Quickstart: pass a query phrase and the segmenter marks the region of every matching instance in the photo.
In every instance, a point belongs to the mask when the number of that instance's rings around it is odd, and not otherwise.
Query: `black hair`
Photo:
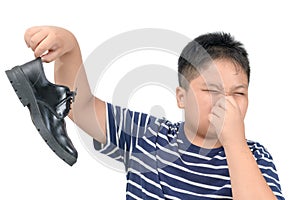
[[[188,87],[188,83],[195,78],[199,76],[199,70],[204,67],[207,62],[218,59],[229,59],[240,66],[242,70],[246,73],[249,84],[250,78],[250,67],[248,58],[248,54],[245,49],[242,43],[235,40],[229,33],[217,32],[215,33],[210,33],[202,35],[196,38],[192,41],[188,43],[182,51],[178,61],[178,68],[179,86],[184,87],[186,90]]]

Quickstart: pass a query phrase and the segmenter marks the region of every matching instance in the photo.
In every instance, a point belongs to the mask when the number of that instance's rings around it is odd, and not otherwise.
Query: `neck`
[[[203,130],[197,130],[193,128],[186,123],[185,122],[184,129],[184,133],[189,141],[194,145],[198,146],[202,148],[210,149],[217,148],[221,147],[222,145],[218,139],[217,134],[211,132],[207,130],[209,129]]]

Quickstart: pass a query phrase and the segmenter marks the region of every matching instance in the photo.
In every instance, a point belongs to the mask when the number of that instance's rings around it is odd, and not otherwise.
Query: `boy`
[[[41,57],[44,62],[55,61],[55,82],[78,90],[78,95],[69,116],[76,124],[101,144],[99,148],[100,152],[124,163],[127,175],[127,199],[265,199],[283,199],[277,173],[270,154],[258,143],[245,140],[244,120],[248,103],[248,86],[250,74],[250,69],[246,51],[241,44],[233,39],[229,34],[217,33],[203,35],[188,44],[183,50],[178,63],[179,86],[176,90],[177,106],[185,111],[185,122],[173,124],[166,120],[114,106],[99,99],[91,93],[82,63],[80,48],[73,34],[63,28],[53,27],[32,27],[25,32],[25,40],[28,46],[32,49],[36,57]]]

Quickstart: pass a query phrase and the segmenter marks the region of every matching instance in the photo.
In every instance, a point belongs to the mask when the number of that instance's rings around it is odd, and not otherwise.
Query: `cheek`
[[[188,99],[186,107],[186,111],[190,111],[188,112],[193,115],[194,118],[201,118],[204,116],[209,114],[211,110],[213,104],[213,99],[211,96],[211,95],[204,93],[199,93],[194,96],[190,95]]]
[[[244,119],[247,111],[248,105],[248,99],[244,97],[242,98],[240,98],[236,100],[236,101],[238,105],[240,110],[243,117]]]
[[[213,95],[208,94],[204,93],[204,94],[199,95],[197,99],[197,101],[200,113],[200,117],[207,117],[209,113],[210,113],[213,106],[216,101],[217,101],[215,96]]]

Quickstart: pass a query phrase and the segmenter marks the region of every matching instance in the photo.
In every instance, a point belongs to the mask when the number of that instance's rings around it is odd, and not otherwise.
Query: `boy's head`
[[[197,37],[184,48],[178,61],[179,86],[176,91],[177,101],[178,107],[185,110],[185,123],[190,132],[196,132],[206,137],[210,130],[210,125],[208,117],[216,101],[225,96],[229,95],[233,97],[240,109],[242,117],[244,118],[247,110],[248,102],[248,86],[250,75],[250,68],[248,59],[248,55],[242,44],[234,39],[230,34],[220,33],[211,33]]]
[[[220,59],[226,59],[230,60],[239,66],[246,73],[249,83],[250,77],[250,68],[249,64],[248,55],[242,44],[234,39],[230,34],[216,32],[218,33],[211,33],[199,36],[185,46],[179,58],[178,63],[179,86],[188,89],[188,83],[193,79],[199,75],[199,73],[209,61]]]

